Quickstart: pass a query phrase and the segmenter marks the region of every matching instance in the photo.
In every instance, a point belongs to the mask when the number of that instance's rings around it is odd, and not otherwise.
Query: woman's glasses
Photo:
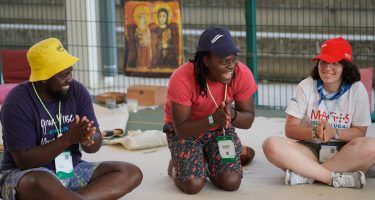
[[[342,66],[339,62],[329,63],[328,63],[324,61],[320,60],[319,65],[320,68],[323,69],[328,69],[326,68],[331,67],[329,68],[335,71],[342,67]]]

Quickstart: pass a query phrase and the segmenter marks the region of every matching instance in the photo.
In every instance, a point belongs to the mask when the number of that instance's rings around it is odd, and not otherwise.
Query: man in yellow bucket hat
[[[14,88],[8,95],[1,109],[1,122],[3,127],[4,155],[0,171],[0,195],[4,199],[117,199],[131,191],[141,183],[142,173],[138,167],[129,163],[121,162],[108,162],[94,163],[81,160],[81,154],[79,146],[87,153],[94,153],[98,151],[102,142],[102,138],[89,93],[82,84],[72,78],[72,66],[79,60],[67,52],[59,40],[55,38],[50,38],[41,41],[31,47],[26,55],[31,67],[31,75],[29,81],[23,83]]]

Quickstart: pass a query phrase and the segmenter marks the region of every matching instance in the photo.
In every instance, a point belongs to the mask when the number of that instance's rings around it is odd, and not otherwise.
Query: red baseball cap
[[[326,61],[324,62],[330,63],[337,62],[342,60],[346,60],[350,62],[352,61],[352,48],[350,44],[346,40],[341,37],[336,38],[330,39],[326,41],[321,45],[320,54],[312,59],[312,61],[321,60]]]

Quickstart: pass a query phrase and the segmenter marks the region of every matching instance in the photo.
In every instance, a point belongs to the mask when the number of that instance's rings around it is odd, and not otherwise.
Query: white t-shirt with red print
[[[302,126],[306,127],[310,127],[320,119],[327,119],[331,127],[340,129],[349,128],[353,125],[358,126],[369,126],[371,123],[369,103],[366,90],[363,84],[359,81],[352,84],[350,89],[337,99],[331,100],[322,100],[318,106],[320,96],[317,89],[317,81],[312,79],[312,77],[308,77],[299,83],[292,98],[289,100],[287,108],[285,112],[290,115],[300,119],[302,119]]]

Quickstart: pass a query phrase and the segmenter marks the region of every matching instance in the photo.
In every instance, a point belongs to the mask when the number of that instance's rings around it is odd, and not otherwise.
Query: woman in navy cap
[[[365,173],[375,162],[375,139],[365,138],[367,127],[371,124],[369,103],[365,87],[360,81],[360,75],[357,66],[352,63],[352,49],[349,43],[342,38],[334,38],[323,42],[319,55],[313,58],[316,64],[312,71],[311,76],[299,83],[294,95],[290,100],[286,111],[287,115],[285,127],[285,133],[288,138],[274,137],[269,138],[264,142],[263,147],[267,159],[276,166],[286,171],[285,180],[286,185],[307,184],[312,184],[315,180],[335,187],[363,188],[365,184]]]
[[[239,158],[242,146],[234,127],[245,129],[251,128],[254,118],[253,95],[257,88],[252,74],[248,67],[237,60],[237,54],[239,50],[235,45],[229,31],[220,27],[210,27],[204,31],[200,37],[194,59],[180,66],[172,75],[169,82],[167,100],[164,109],[164,120],[165,124],[163,130],[167,134],[168,144],[172,155],[171,166],[175,171],[169,173],[173,178],[177,187],[184,192],[190,194],[198,193],[203,187],[207,176],[215,186],[227,191],[236,191],[240,186],[242,174],[241,162]],[[234,101],[234,107],[231,106]]]

